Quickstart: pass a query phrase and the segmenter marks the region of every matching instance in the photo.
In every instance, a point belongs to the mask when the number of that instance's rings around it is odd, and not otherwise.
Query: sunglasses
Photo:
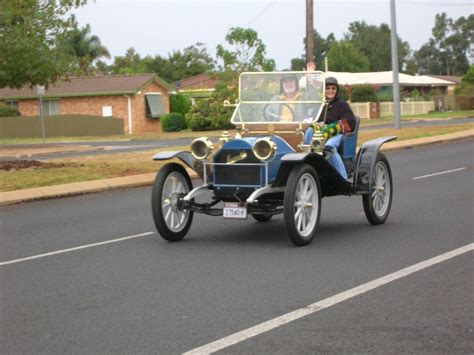
[[[333,90],[331,91],[336,91],[337,89],[337,87],[332,86],[328,86],[324,89],[329,91]]]

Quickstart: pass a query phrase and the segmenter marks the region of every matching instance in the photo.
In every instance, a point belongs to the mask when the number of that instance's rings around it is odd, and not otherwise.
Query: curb
[[[0,193],[0,206],[14,204],[22,202],[61,197],[97,192],[120,188],[138,187],[151,185],[156,177],[156,173],[149,173],[137,175],[73,183],[44,187],[35,188],[3,192]],[[397,142],[390,142],[383,145],[382,149],[384,152],[411,148],[421,146],[460,140],[474,138],[474,131],[460,132],[446,134],[446,135],[415,139]],[[190,169],[186,169],[192,179],[198,178],[198,175]]]

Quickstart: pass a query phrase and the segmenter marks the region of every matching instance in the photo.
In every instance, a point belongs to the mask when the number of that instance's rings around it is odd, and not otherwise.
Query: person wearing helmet
[[[318,123],[322,128],[322,132],[326,140],[325,149],[327,153],[328,161],[340,174],[343,178],[347,179],[347,173],[341,157],[338,152],[338,149],[342,140],[343,134],[351,132],[355,127],[355,119],[354,114],[347,102],[338,97],[339,91],[339,85],[337,79],[333,77],[329,77],[326,79],[325,94],[327,102],[327,109],[326,116],[321,117]]]

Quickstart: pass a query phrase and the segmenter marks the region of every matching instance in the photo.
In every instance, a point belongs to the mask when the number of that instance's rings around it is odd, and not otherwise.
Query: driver
[[[300,104],[296,104],[296,101],[301,100],[305,100],[305,95],[302,94],[299,89],[299,80],[297,76],[292,73],[283,74],[280,80],[280,94],[272,97],[271,101],[286,101],[286,103],[276,105],[272,105],[268,113],[278,119],[282,122],[292,122],[301,120],[307,116],[306,111],[308,105]],[[311,61],[307,66],[307,71],[315,71],[315,64]]]

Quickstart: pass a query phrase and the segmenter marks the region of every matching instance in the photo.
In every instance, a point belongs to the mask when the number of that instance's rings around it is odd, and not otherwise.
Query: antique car
[[[259,222],[268,222],[274,215],[283,214],[288,237],[296,246],[308,245],[317,234],[320,219],[322,198],[337,195],[361,195],[365,214],[369,222],[375,225],[384,223],[389,215],[393,193],[391,169],[388,160],[379,150],[383,143],[396,139],[395,135],[365,142],[356,153],[356,149],[360,119],[356,117],[356,127],[349,133],[345,134],[339,150],[348,174],[348,179],[343,178],[327,161],[330,152],[324,146],[325,141],[317,121],[324,122],[327,104],[325,100],[325,77],[323,72],[256,72],[242,73],[239,78],[239,97],[231,120],[237,130],[233,137],[226,130],[216,142],[204,137],[193,140],[189,151],[174,151],[157,153],[152,159],[159,161],[173,159],[185,163],[169,162],[158,171],[152,192],[152,212],[154,221],[159,234],[168,241],[179,241],[188,233],[195,212],[232,219],[246,219],[249,215]],[[282,81],[290,76],[296,79],[298,94],[297,100],[286,100],[282,92]],[[194,188],[190,176],[183,165],[195,171],[202,181]],[[201,199],[207,196],[206,202],[196,202],[198,195]]]

